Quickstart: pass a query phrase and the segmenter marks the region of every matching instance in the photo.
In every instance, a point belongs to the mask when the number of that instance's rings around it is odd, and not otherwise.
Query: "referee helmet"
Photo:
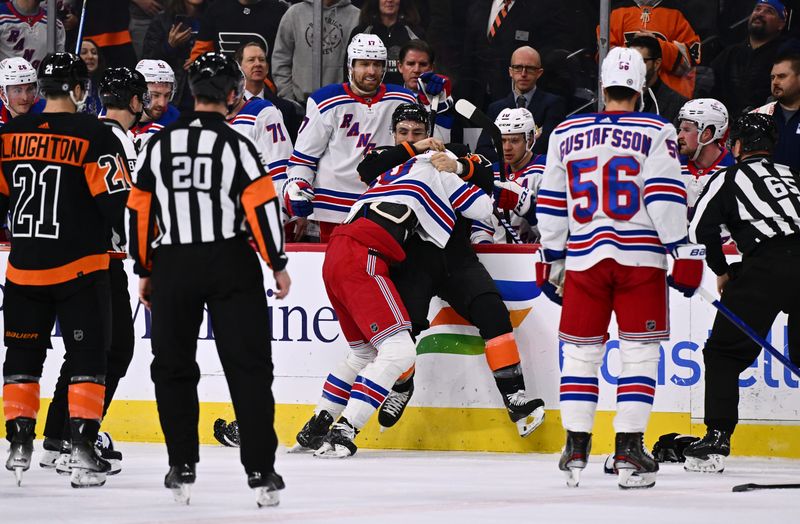
[[[757,151],[764,151],[771,152],[778,140],[778,131],[776,126],[772,117],[768,115],[757,113],[747,113],[737,119],[731,129],[730,136],[730,142],[732,147],[738,140],[740,143],[740,153],[747,153]]]
[[[239,66],[232,57],[219,53],[209,52],[198,57],[190,66],[188,72],[189,83],[192,94],[197,98],[199,97],[218,102],[226,102],[231,90],[235,90],[237,99],[242,93],[244,86],[244,76]]]

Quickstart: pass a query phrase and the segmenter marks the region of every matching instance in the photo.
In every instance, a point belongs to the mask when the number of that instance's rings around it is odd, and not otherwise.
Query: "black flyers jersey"
[[[109,227],[122,217],[130,186],[130,177],[120,144],[109,127],[88,114],[45,113],[18,117],[5,125],[0,133],[0,215],[9,215],[8,223],[11,234],[11,248],[6,278],[19,285],[50,285],[65,282],[85,274],[108,268]]]

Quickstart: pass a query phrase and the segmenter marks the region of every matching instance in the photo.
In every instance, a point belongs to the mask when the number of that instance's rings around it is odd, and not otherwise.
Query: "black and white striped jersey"
[[[721,275],[727,272],[727,264],[722,250],[721,225],[726,227],[741,253],[745,256],[752,253],[762,244],[772,238],[800,234],[800,174],[787,166],[775,163],[763,156],[754,156],[716,173],[708,183],[698,199],[689,231],[691,241],[707,245],[707,263],[716,274]]]
[[[139,154],[128,205],[131,215],[129,235],[131,252],[135,257],[138,274],[147,274],[152,250],[160,245],[180,245],[215,242],[240,236],[252,235],[264,260],[276,271],[282,270],[288,262],[283,250],[283,231],[279,206],[272,180],[266,171],[253,141],[230,127],[220,113],[194,112],[186,114],[154,136]]]

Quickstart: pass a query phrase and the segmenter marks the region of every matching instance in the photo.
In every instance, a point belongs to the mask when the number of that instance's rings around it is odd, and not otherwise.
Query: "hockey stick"
[[[785,366],[794,374],[800,378],[800,369],[780,352],[756,332],[740,318],[727,307],[718,300],[706,289],[699,287],[697,291],[707,302],[713,306],[738,328],[742,331],[752,340],[762,347]]]
[[[83,0],[82,5],[80,18],[78,28],[75,53],[76,55],[80,55],[83,36],[84,27],[87,4],[89,0]]]
[[[758,490],[783,489],[800,489],[800,484],[764,484],[749,483],[745,484],[737,485],[732,488],[732,492],[746,492]]]

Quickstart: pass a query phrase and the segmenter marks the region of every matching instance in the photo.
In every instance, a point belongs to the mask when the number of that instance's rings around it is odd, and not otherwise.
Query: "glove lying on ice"
[[[682,293],[687,297],[691,297],[700,285],[702,280],[705,256],[705,246],[697,244],[685,244],[674,247],[671,251],[674,261],[671,273],[667,279],[668,284]]]
[[[544,250],[540,248],[539,252],[540,260],[536,262],[535,268],[536,272],[536,284],[549,299],[559,305],[562,304],[563,289],[565,274],[565,258],[548,260]]]
[[[531,209],[531,192],[529,188],[524,187],[513,181],[506,181],[504,182],[496,180],[493,184],[500,190],[496,197],[497,204],[498,208],[503,210],[512,211],[519,216],[525,216]]]
[[[654,459],[658,462],[685,462],[685,458],[683,452],[690,444],[699,440],[699,437],[674,433],[670,433],[661,436],[652,448],[652,452]]]
[[[312,202],[315,196],[312,186],[307,182],[303,180],[295,180],[287,182],[284,192],[285,206],[292,216],[303,217],[309,216],[313,211],[313,206]]]

